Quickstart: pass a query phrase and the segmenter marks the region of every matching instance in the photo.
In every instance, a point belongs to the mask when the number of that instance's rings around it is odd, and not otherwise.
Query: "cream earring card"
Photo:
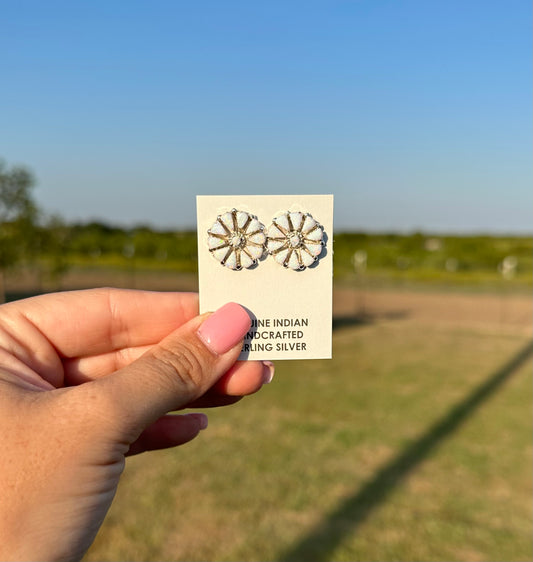
[[[230,301],[239,303],[247,309],[252,319],[252,327],[245,337],[240,359],[308,359],[331,358],[332,318],[333,236],[333,195],[281,195],[245,196],[197,196],[198,255],[200,312],[213,311]]]

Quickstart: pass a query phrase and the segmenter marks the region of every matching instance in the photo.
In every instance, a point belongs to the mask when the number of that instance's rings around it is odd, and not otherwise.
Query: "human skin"
[[[210,315],[198,316],[198,298],[194,293],[158,293],[109,289],[92,290],[45,295],[0,306],[0,560],[80,560],[91,544],[111,504],[128,455],[184,444],[194,438],[208,424],[205,414],[166,415],[172,411],[187,408],[227,405],[255,392],[273,377],[273,365],[266,362],[237,362],[243,337],[250,325],[243,308],[233,303]]]

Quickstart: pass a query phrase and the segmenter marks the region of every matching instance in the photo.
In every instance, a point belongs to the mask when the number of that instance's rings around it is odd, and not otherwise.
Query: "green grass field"
[[[152,453],[129,459],[117,498],[85,561],[245,561],[249,562],[420,561],[530,561],[533,557],[532,539],[531,336],[532,239],[523,237],[340,234],[335,235],[334,359],[327,361],[278,362],[274,383],[236,405],[210,412],[210,426],[196,441],[178,449]],[[107,285],[156,290],[197,290],[195,233],[160,233],[103,229],[97,226],[73,229],[59,264],[53,254],[41,256],[40,262],[6,275],[7,297],[12,299],[45,291]],[[354,253],[365,256],[365,268],[354,269]],[[515,268],[504,277],[501,266],[508,256]],[[68,265],[58,277],[48,275],[58,265]],[[135,244],[134,256],[123,250]]]
[[[278,362],[275,380],[258,394],[228,408],[210,411],[210,426],[196,441],[175,450],[156,452],[129,459],[117,497],[94,545],[86,556],[86,561],[394,561],[524,561],[532,559],[531,337],[529,331],[529,298],[467,295],[466,300],[442,293],[420,299],[416,294],[402,295],[401,314],[388,303],[378,311],[379,292],[366,295],[364,315],[357,307],[358,297],[337,296],[333,361]],[[444,298],[447,318],[438,316]],[[465,313],[465,302],[475,305]]]

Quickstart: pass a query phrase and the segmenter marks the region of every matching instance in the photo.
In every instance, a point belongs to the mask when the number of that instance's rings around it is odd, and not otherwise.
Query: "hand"
[[[194,438],[207,425],[205,414],[164,415],[168,412],[187,407],[206,407],[228,404],[256,391],[272,378],[273,366],[267,362],[236,362],[243,338],[250,326],[248,314],[240,305],[228,304],[211,315],[197,316],[198,302],[195,293],[156,293],[107,289],[46,295],[0,306],[0,560],[76,560],[82,557],[94,538],[112,501],[128,454],[183,444]]]

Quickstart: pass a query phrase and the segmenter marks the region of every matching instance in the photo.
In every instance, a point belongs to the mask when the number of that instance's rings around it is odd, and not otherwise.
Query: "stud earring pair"
[[[288,269],[303,270],[317,262],[325,244],[323,227],[308,213],[296,212],[287,212],[275,217],[268,229],[253,215],[233,208],[232,211],[221,214],[208,231],[208,248],[213,257],[224,266],[233,270],[254,267],[265,252],[272,256],[276,262]]]

